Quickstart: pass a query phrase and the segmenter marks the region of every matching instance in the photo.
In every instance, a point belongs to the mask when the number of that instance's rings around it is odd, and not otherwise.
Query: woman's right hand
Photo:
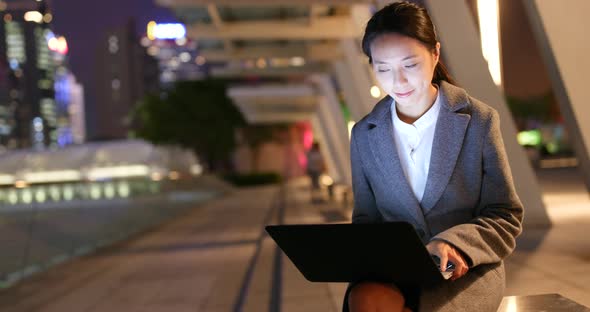
[[[447,262],[450,261],[455,264],[455,269],[451,278],[451,280],[455,280],[461,277],[466,274],[469,268],[464,258],[458,250],[451,245],[443,241],[439,240],[433,240],[426,245],[427,250],[430,254],[438,256],[440,259],[440,269],[443,273],[446,270]]]

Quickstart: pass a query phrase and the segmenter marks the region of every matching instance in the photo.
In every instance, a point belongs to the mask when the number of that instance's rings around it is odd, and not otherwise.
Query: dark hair
[[[403,1],[389,4],[374,14],[368,22],[365,31],[362,41],[362,46],[363,52],[369,57],[369,63],[372,63],[372,59],[370,47],[373,41],[378,37],[384,34],[397,33],[415,39],[419,41],[432,51],[434,51],[438,41],[434,26],[426,9],[416,4],[409,2]],[[439,59],[434,71],[432,82],[438,83],[442,80],[455,84],[454,80],[450,75],[441,60]]]

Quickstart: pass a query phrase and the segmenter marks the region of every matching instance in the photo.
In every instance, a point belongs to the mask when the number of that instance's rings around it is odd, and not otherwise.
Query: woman
[[[375,105],[373,111],[356,124],[352,132],[351,149],[351,161],[355,202],[352,222],[406,221],[414,225],[430,253],[439,257],[443,269],[449,260],[455,264],[456,268],[450,281],[417,291],[391,285],[367,281],[349,286],[345,297],[344,311],[496,311],[502,299],[505,282],[503,259],[511,253],[515,246],[515,237],[520,234],[523,214],[523,207],[515,191],[500,131],[499,117],[495,110],[467,94],[465,90],[455,86],[440,60],[440,46],[432,23],[425,9],[409,2],[395,2],[378,11],[367,24],[362,44],[364,53],[368,56],[379,84],[389,95]]]

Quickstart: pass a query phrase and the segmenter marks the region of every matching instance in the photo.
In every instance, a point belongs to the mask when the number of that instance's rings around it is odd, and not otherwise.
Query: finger
[[[442,252],[440,256],[440,269],[442,272],[446,271],[446,268],[448,260],[448,253],[446,252]]]
[[[464,274],[464,270],[460,268],[456,268],[454,272],[453,273],[453,278],[457,279],[463,276]]]
[[[468,272],[469,268],[464,261],[460,260],[459,261],[460,263],[459,267],[461,274],[461,276],[464,275]]]
[[[453,251],[449,253],[449,261],[453,262],[455,265],[455,269],[453,273],[452,278],[451,280],[455,280],[465,275],[468,269],[466,265],[460,255],[456,254],[457,253]]]
[[[453,251],[449,253],[449,255],[450,261],[451,261],[455,264],[456,270],[463,269],[468,269],[468,267],[465,261],[461,255],[457,252],[454,249]]]
[[[462,265],[459,272],[460,272],[458,276],[459,277],[463,276],[467,273],[468,269],[468,267],[467,267],[463,265]]]

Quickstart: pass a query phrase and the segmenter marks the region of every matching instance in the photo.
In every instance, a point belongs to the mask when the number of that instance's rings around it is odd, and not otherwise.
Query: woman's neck
[[[424,101],[420,104],[409,107],[396,107],[396,111],[399,118],[402,121],[409,124],[412,124],[427,112],[432,106],[436,100],[437,94],[437,87],[433,84],[429,89]]]

